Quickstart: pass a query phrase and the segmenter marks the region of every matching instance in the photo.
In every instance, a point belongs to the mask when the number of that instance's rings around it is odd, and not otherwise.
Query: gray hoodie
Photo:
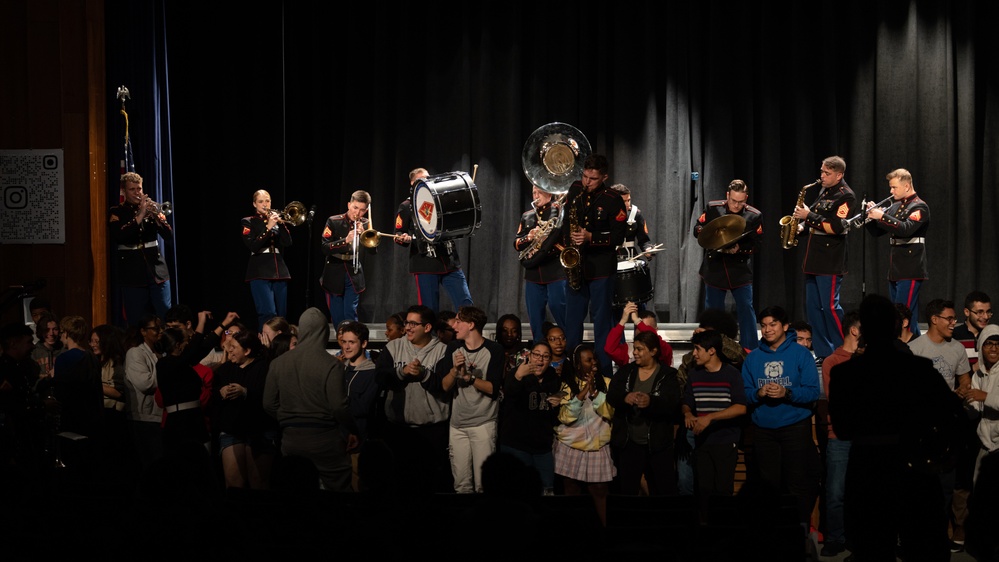
[[[342,427],[351,433],[356,433],[356,427],[349,412],[343,365],[326,350],[330,329],[324,313],[317,308],[308,308],[301,316],[298,325],[298,343],[296,347],[273,360],[270,364],[263,397],[264,409],[279,422],[282,427]]]
[[[982,329],[977,340],[977,346],[980,354],[979,371],[972,376],[972,387],[986,392],[987,396],[984,402],[972,402],[982,415],[976,431],[983,446],[989,451],[999,450],[999,361],[986,372],[981,353],[982,344],[990,337],[995,336],[999,337],[999,326],[989,324]]]

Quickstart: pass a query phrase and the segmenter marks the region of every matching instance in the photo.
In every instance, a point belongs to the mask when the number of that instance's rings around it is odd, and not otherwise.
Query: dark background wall
[[[708,200],[721,197],[731,178],[742,178],[751,186],[750,203],[764,211],[764,248],[757,260],[756,304],[785,304],[795,318],[802,317],[801,251],[780,248],[778,219],[791,211],[800,186],[815,180],[822,158],[836,153],[847,159],[847,180],[859,196],[878,200],[887,195],[886,172],[906,166],[932,211],[930,276],[923,301],[940,296],[961,299],[971,288],[996,293],[995,176],[997,87],[987,25],[997,15],[993,2],[975,1],[796,2],[789,8],[766,2],[642,2],[610,4],[495,3],[459,6],[365,4],[344,12],[324,3],[265,2],[249,6],[109,0],[106,4],[108,203],[117,199],[117,158],[124,128],[113,92],[122,83],[132,90],[129,112],[137,168],[147,179],[147,190],[174,203],[176,234],[172,247],[179,300],[197,308],[252,314],[250,295],[242,280],[246,254],[239,237],[239,218],[251,212],[250,197],[256,189],[269,189],[277,207],[294,200],[318,207],[313,233],[299,226],[287,258],[293,274],[290,317],[322,301],[317,238],[325,217],[342,211],[355,188],[371,191],[374,227],[390,233],[396,208],[409,193],[406,172],[421,165],[434,173],[474,169],[483,207],[481,228],[460,244],[473,298],[493,318],[508,311],[524,314],[521,274],[512,243],[519,215],[530,206],[529,186],[521,168],[521,149],[533,129],[556,120],[574,124],[611,163],[611,181],[627,184],[649,222],[652,239],[666,248],[654,261],[655,305],[662,321],[694,322],[702,296],[696,273],[702,253],[689,231]],[[416,300],[404,250],[385,241],[365,264],[369,288],[361,299],[361,320],[375,323]],[[850,269],[842,293],[845,308],[856,306],[864,293],[883,292],[888,246],[858,232],[850,235]],[[24,148],[16,135],[3,133],[6,148]]]

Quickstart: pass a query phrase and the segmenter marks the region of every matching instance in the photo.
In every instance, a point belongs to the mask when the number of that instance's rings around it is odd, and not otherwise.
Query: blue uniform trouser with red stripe
[[[892,302],[904,304],[909,308],[912,314],[909,327],[914,336],[919,336],[921,333],[918,323],[919,304],[918,299],[919,291],[923,280],[909,279],[903,279],[888,282],[889,295]]]
[[[813,349],[816,357],[826,357],[832,354],[835,349],[843,344],[842,329],[843,310],[840,304],[840,288],[843,275],[817,275],[805,274],[807,320],[812,327]]]

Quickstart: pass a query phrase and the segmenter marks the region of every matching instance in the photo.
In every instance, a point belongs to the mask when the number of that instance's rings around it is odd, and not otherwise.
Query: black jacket
[[[612,379],[607,394],[607,402],[615,408],[612,423],[611,445],[617,447],[622,447],[627,444],[629,437],[629,423],[647,420],[650,426],[649,435],[649,451],[657,452],[672,446],[674,439],[674,423],[679,419],[682,396],[676,368],[661,365],[654,379],[649,406],[643,410],[625,403],[625,396],[633,391],[638,374],[638,365],[632,362],[620,368]]]

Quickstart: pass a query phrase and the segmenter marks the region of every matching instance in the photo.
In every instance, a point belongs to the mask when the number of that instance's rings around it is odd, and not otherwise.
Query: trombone
[[[369,219],[359,219],[355,224],[355,235],[352,242],[354,274],[358,272],[360,268],[359,255],[359,244],[367,248],[374,248],[379,245],[382,237],[396,239],[399,235],[393,234],[387,234],[376,231],[372,226],[371,217],[371,208],[370,204],[367,210],[369,215]],[[358,224],[366,224],[367,228],[361,232],[358,237],[356,230]]]

